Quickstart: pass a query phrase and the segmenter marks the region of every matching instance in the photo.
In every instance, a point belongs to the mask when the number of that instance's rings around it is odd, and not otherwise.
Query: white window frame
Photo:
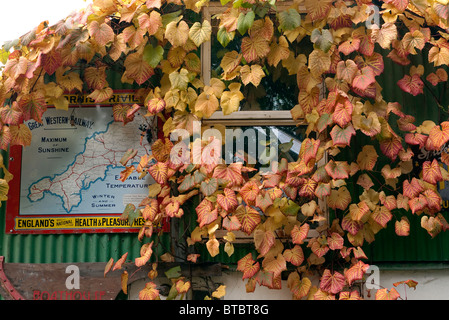
[[[220,124],[225,126],[248,126],[248,124],[256,126],[292,126],[307,125],[306,119],[301,119],[293,120],[289,110],[275,111],[268,110],[260,111],[237,111],[227,115],[223,115],[222,111],[215,111],[211,117],[202,120],[203,124],[208,125]],[[211,78],[211,47],[212,41],[210,40],[201,44],[201,73],[204,85],[209,85]],[[228,7],[222,6],[220,2],[209,2],[209,5],[202,8],[202,18],[210,22],[213,16],[224,12]],[[236,236],[234,243],[245,243],[253,241],[253,237],[241,231],[233,232]],[[322,200],[318,199],[318,204],[325,217],[325,221],[320,222],[320,226],[329,223],[329,212],[327,202]],[[279,11],[286,10],[293,6],[295,2],[289,1],[279,2],[276,5]],[[328,160],[328,155],[326,151],[324,155],[317,163],[317,167],[327,164]],[[318,230],[310,229],[306,240],[319,236]],[[226,230],[221,231],[216,231],[216,237],[221,238],[226,235]],[[324,99],[324,80],[320,87],[320,99]],[[299,7],[300,13],[306,13],[305,7]]]

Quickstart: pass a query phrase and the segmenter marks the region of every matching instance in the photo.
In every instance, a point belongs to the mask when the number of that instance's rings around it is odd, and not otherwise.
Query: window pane
[[[276,67],[271,66],[263,62],[265,75],[262,79],[261,83],[256,87],[251,83],[242,87],[242,92],[245,97],[240,106],[240,111],[275,110],[291,110],[298,102],[298,97],[299,91],[297,83],[296,75],[289,75],[287,69],[282,67],[282,60]],[[235,31],[234,38],[224,48],[217,38],[219,19],[212,19],[213,34],[211,40],[211,76],[219,78],[223,71],[220,65],[221,59],[226,53],[234,50],[240,53],[240,46],[243,38],[238,31]],[[314,49],[309,41],[302,41],[299,43],[295,42],[290,47],[295,56],[302,54],[307,56]]]

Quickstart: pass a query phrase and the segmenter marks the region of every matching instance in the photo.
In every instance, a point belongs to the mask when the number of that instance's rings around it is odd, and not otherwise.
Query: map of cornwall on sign
[[[21,187],[20,214],[32,215],[63,214],[122,213],[127,203],[138,204],[147,194],[151,177],[141,178],[136,175],[131,175],[126,182],[119,181],[120,173],[124,168],[119,162],[129,148],[137,149],[138,155],[143,155],[149,152],[150,146],[146,139],[139,140],[140,135],[149,125],[144,117],[136,116],[135,120],[126,124],[113,121],[112,108],[106,107],[97,108],[83,107],[71,121],[66,121],[71,115],[64,110],[48,109],[44,115],[42,125],[31,120],[28,125],[32,131],[33,137],[31,145],[23,149],[22,158]]]

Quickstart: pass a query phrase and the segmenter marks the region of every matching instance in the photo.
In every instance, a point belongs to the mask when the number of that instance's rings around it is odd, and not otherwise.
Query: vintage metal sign
[[[120,178],[120,173],[125,169],[120,162],[126,151],[131,148],[137,150],[139,156],[150,152],[150,144],[147,139],[139,139],[139,135],[145,135],[152,125],[150,119],[136,114],[134,121],[125,124],[114,121],[112,107],[113,103],[132,104],[139,102],[131,92],[115,93],[111,100],[101,105],[94,104],[85,96],[66,96],[71,104],[68,111],[49,107],[42,117],[42,124],[30,119],[26,124],[32,132],[31,145],[26,147],[12,146],[10,153],[9,169],[14,176],[11,184],[7,208],[6,233],[59,233],[137,231],[143,223],[143,219],[119,219],[126,205],[132,203],[137,208],[139,204],[148,194],[148,187],[153,181],[150,175],[143,177],[135,172],[123,182]]]

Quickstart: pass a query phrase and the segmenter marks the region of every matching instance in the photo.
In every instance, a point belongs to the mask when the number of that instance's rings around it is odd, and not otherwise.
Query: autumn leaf
[[[159,290],[157,290],[157,286],[156,284],[152,282],[148,282],[147,284],[146,282],[145,288],[140,291],[139,294],[139,299],[142,300],[158,300],[159,298]]]
[[[258,87],[261,81],[261,80],[265,75],[265,74],[261,66],[257,64],[255,64],[250,66],[248,65],[243,66],[240,70],[241,77],[243,85],[249,85],[247,84],[251,83],[256,87]]]
[[[166,183],[168,176],[168,167],[167,163],[163,162],[157,162],[157,163],[151,166],[148,170],[148,171],[153,178],[154,178],[157,183],[161,184],[161,185]]]
[[[300,245],[296,245],[291,249],[286,249],[283,253],[284,257],[286,261],[291,263],[295,266],[300,266],[304,260],[304,254],[302,249]]]
[[[348,190],[345,186],[343,186],[336,190],[332,190],[330,196],[329,196],[327,201],[330,208],[335,209],[345,210],[349,204],[351,200],[351,196]]]
[[[287,285],[293,295],[293,298],[298,300],[303,298],[306,297],[310,290],[312,286],[312,283],[309,278],[305,277],[301,279],[298,273],[299,272],[291,272],[288,277],[287,281]]]
[[[105,267],[104,272],[104,277],[106,277],[106,274],[109,273],[109,272],[112,268],[114,263],[114,259],[112,258],[111,257]]]
[[[323,19],[326,17],[330,10],[332,6],[333,1],[331,0],[306,0],[304,4],[308,15],[312,21]]]
[[[365,145],[362,149],[362,151],[358,154],[357,159],[357,163],[359,166],[361,170],[365,170],[369,171],[373,170],[374,167],[377,161],[378,157],[377,153],[375,149],[372,145]]]
[[[397,300],[400,296],[400,295],[395,288],[392,288],[389,292],[387,288],[383,288],[385,289],[380,289],[376,291],[375,298],[377,300]]]
[[[423,180],[431,184],[435,184],[438,182],[443,180],[443,178],[438,161],[435,159],[431,161],[426,161],[422,164],[422,168]]]
[[[258,211],[250,207],[242,205],[239,205],[235,211],[235,215],[239,220],[241,224],[241,230],[247,234],[250,235],[260,222],[261,218]]]
[[[217,197],[217,201],[220,206],[225,210],[229,212],[236,208],[238,204],[237,199],[235,193],[232,189],[226,188],[225,188],[223,194],[218,194]]]
[[[366,90],[369,86],[375,82],[375,75],[373,69],[367,66],[366,66],[357,72],[353,80],[352,85],[353,87],[358,89],[362,91]]]
[[[134,80],[137,84],[141,85],[146,81],[154,74],[154,70],[147,61],[143,58],[143,54],[139,52],[134,52],[136,53],[129,54],[126,58],[124,62],[125,70],[125,75],[129,78]]]
[[[2,129],[2,138],[6,138],[11,140],[10,141],[11,145],[15,145],[28,146],[31,144],[32,133],[28,126],[22,123],[18,125],[14,125],[10,126],[8,131]]]
[[[112,28],[106,23],[105,22],[101,24],[97,21],[93,20],[89,25],[88,23],[88,28],[89,34],[99,45],[104,46],[110,42],[114,41],[114,32]]]
[[[404,216],[400,218],[402,219],[395,222],[395,233],[399,236],[408,236],[410,233],[410,223],[407,218],[407,217]]]
[[[449,140],[449,122],[446,121],[441,123],[441,125],[437,125],[433,126],[429,133],[428,140],[427,138],[426,145],[426,149],[431,150],[440,150],[442,146],[448,142]]]
[[[237,271],[239,271],[243,272],[242,280],[253,277],[259,270],[260,266],[259,262],[254,261],[251,253],[248,253],[247,255],[237,261]]]
[[[347,270],[346,270],[344,274],[347,280],[349,286],[351,286],[354,281],[358,280],[362,280],[365,274],[369,267],[369,265],[362,262],[363,261],[358,261],[357,263],[352,266]]]
[[[414,74],[413,76],[407,75],[406,75],[401,79],[397,82],[398,86],[405,92],[412,94],[413,96],[417,96],[419,94],[423,93],[423,90],[424,84],[419,75],[420,74]]]
[[[208,20],[204,20],[202,24],[199,22],[195,22],[192,26],[189,31],[189,37],[195,44],[198,47],[203,43],[209,40],[210,40],[211,32],[212,29],[209,21]]]
[[[320,289],[329,293],[336,294],[340,292],[343,288],[345,284],[346,283],[345,278],[341,273],[337,272],[331,273],[330,269],[325,269],[323,274],[320,280]]]
[[[182,20],[178,23],[177,21],[173,21],[169,23],[166,27],[165,33],[165,37],[174,47],[183,46],[185,45],[189,37],[189,28],[187,24],[184,20]]]
[[[211,257],[214,257],[219,254],[219,243],[215,236],[212,236],[206,243],[206,247]]]
[[[339,146],[350,146],[351,140],[352,138],[356,133],[353,126],[350,124],[344,128],[339,127],[341,126],[335,125],[333,128],[330,133],[334,145]]]
[[[262,37],[258,36],[249,36],[242,38],[241,47],[241,51],[245,60],[249,63],[254,61],[258,59],[266,57],[270,50],[269,42]]]
[[[135,263],[136,267],[141,267],[147,263],[150,259],[153,252],[152,248],[153,244],[153,240],[151,243],[148,243],[142,246],[141,252],[141,256],[137,258],[135,258]]]

